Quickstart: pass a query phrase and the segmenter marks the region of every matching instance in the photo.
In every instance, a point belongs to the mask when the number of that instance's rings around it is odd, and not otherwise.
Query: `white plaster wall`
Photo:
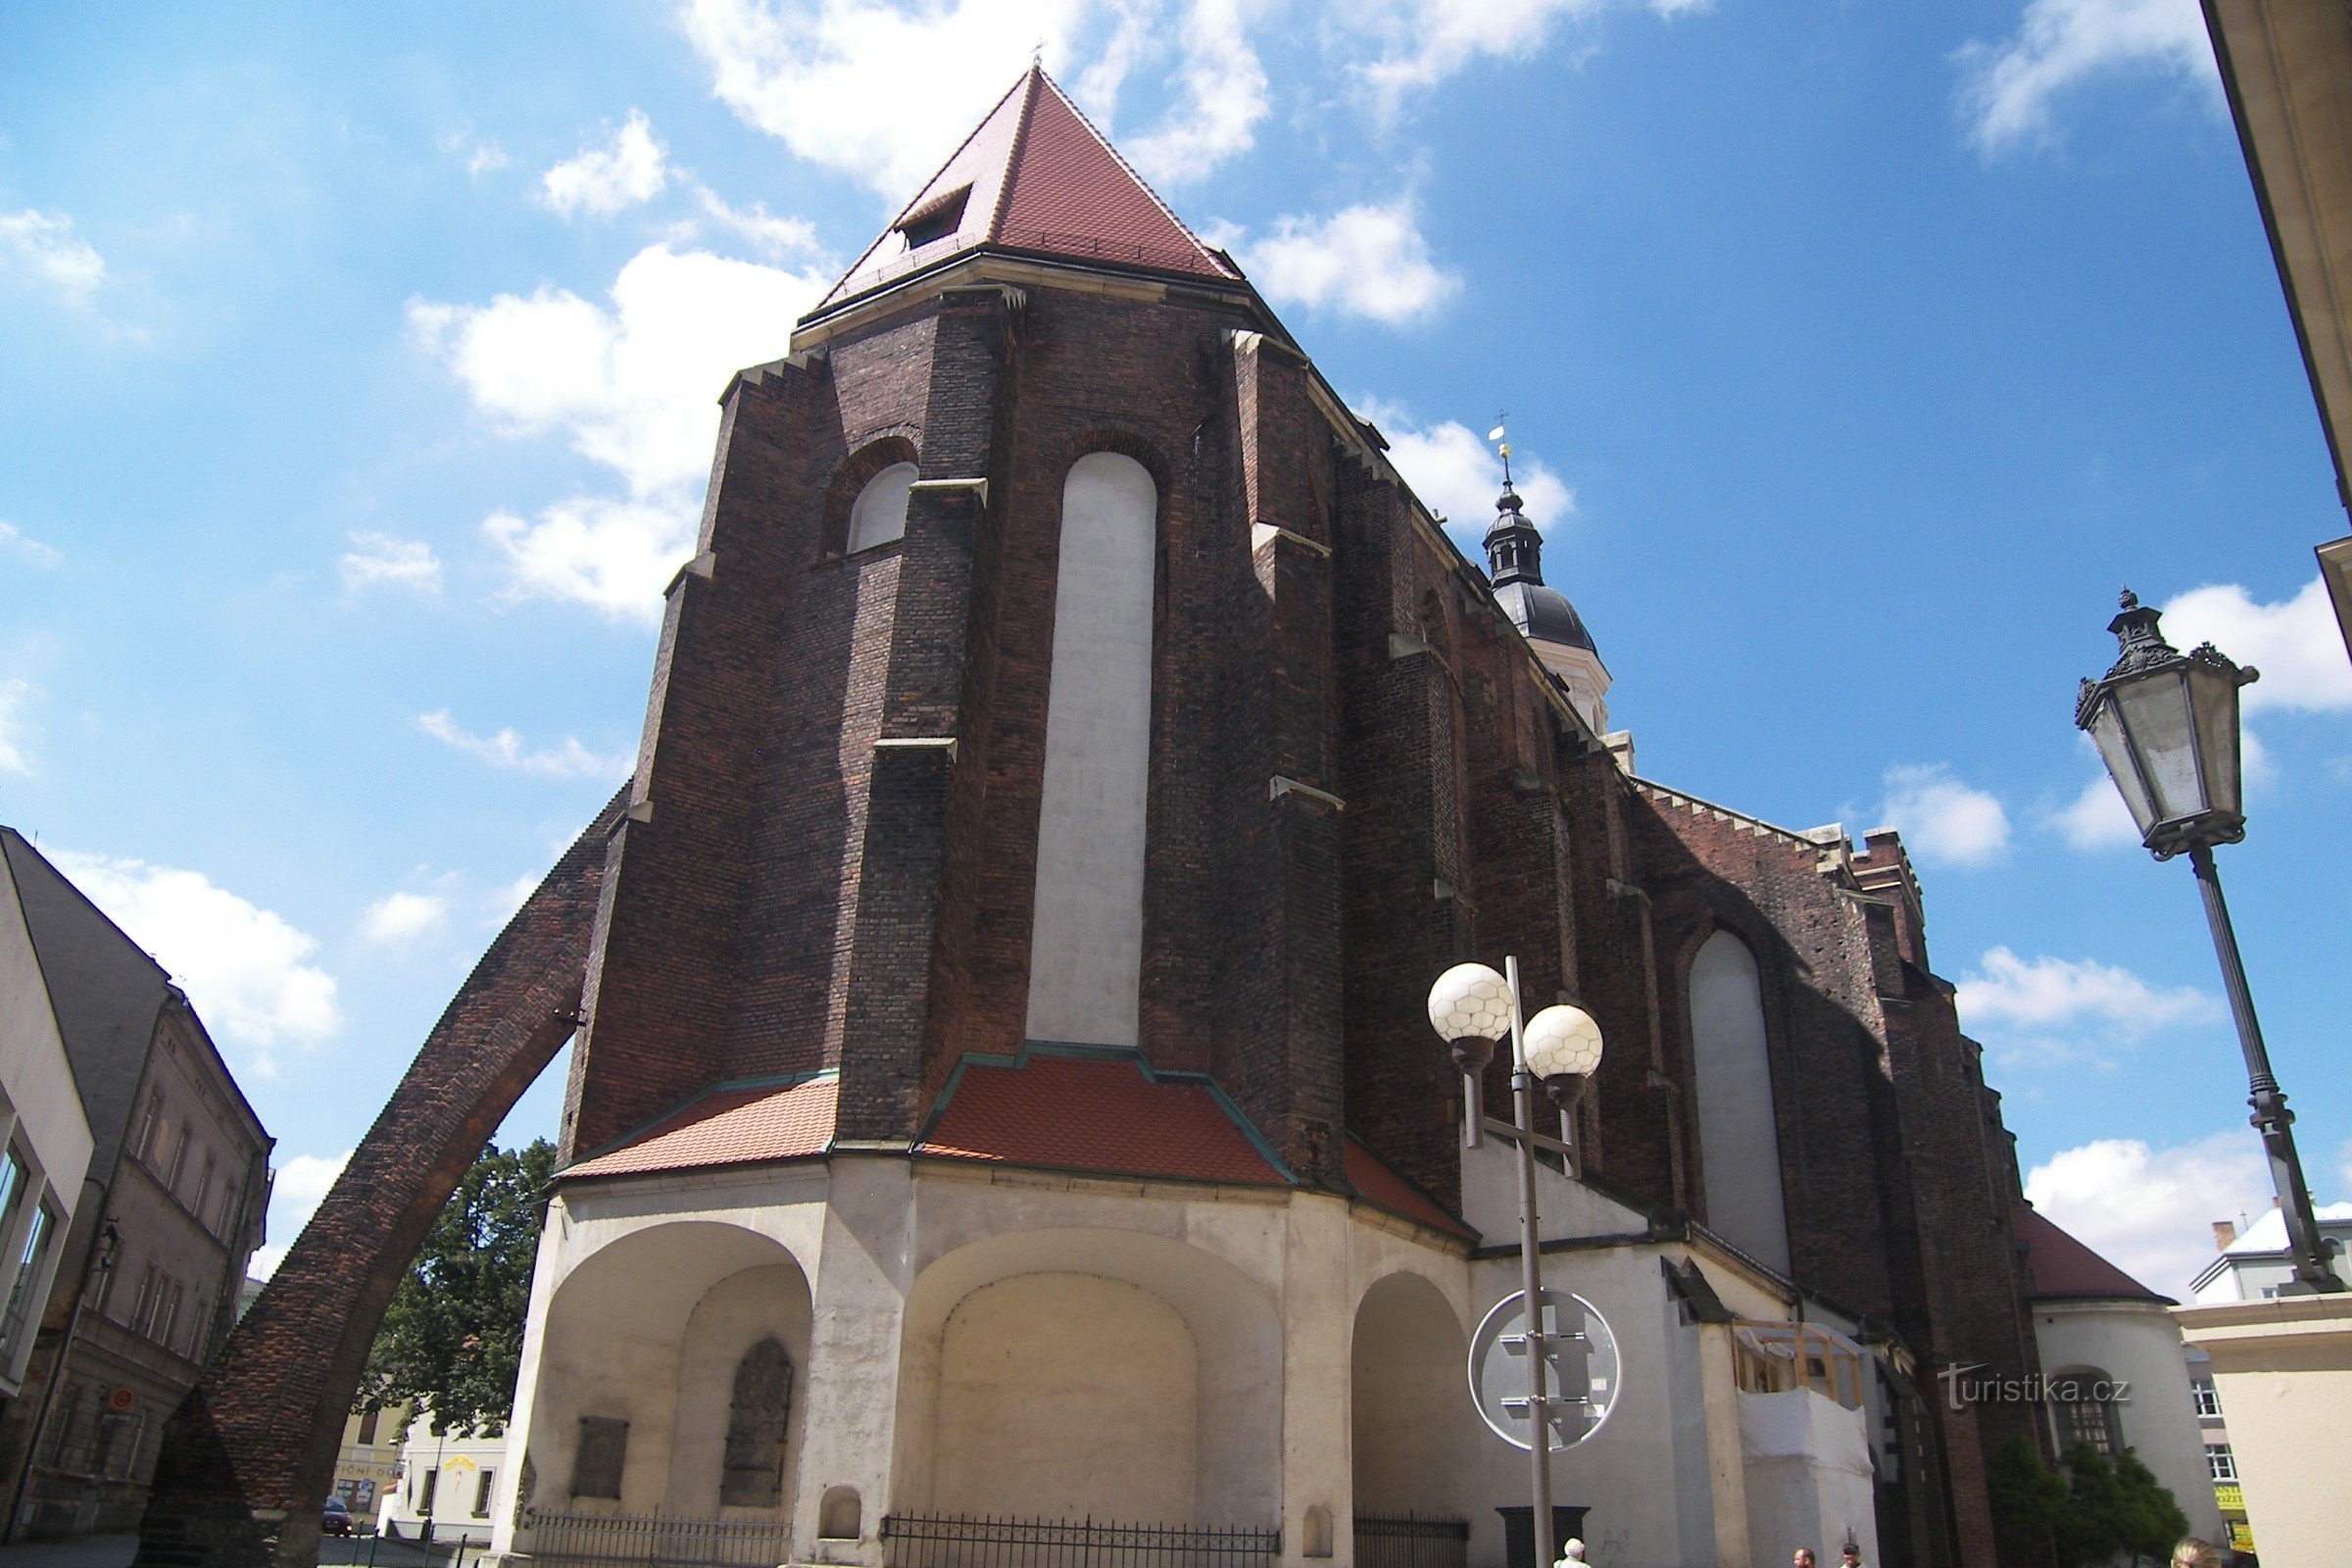
[[[1468,1340],[1449,1303],[1433,1284],[1412,1273],[1396,1273],[1375,1282],[1357,1308],[1350,1356],[1353,1512],[1389,1518],[1411,1513],[1442,1516],[1457,1510],[1480,1425],[1469,1400],[1465,1370]]]
[[[2033,1311],[2040,1365],[2049,1370],[2092,1366],[2130,1385],[2129,1397],[2118,1401],[2117,1412],[2124,1439],[2174,1496],[2190,1521],[2190,1533],[2208,1541],[2221,1539],[2223,1528],[2206,1462],[2180,1328],[2166,1307],[2149,1301],[2035,1302]]]
[[[794,1473],[807,1407],[810,1298],[807,1281],[799,1266],[772,1264],[742,1271],[714,1285],[696,1305],[686,1325],[679,1374],[665,1512],[686,1517],[774,1518],[788,1511],[796,1494]],[[743,1357],[756,1345],[772,1335],[783,1347],[792,1368],[782,1484],[774,1509],[723,1506],[720,1500],[726,1438],[731,1418],[734,1380]]]
[[[1138,1041],[1151,703],[1156,491],[1148,470],[1123,455],[1096,452],[1072,465],[1063,493],[1026,1031],[1031,1039],[1131,1046]]]
[[[24,1194],[0,1239],[0,1258],[6,1261],[7,1283],[0,1283],[0,1299],[10,1288],[39,1199],[48,1202],[56,1215],[22,1329],[13,1344],[0,1346],[0,1397],[16,1393],[78,1200],[94,1144],[5,859],[0,859],[0,1144],[13,1142],[28,1165]]]
[[[1874,1485],[1864,1415],[1807,1388],[1773,1394],[1740,1393],[1738,1396],[1748,1516],[1748,1544],[1755,1562],[1774,1563],[1789,1560],[1798,1547],[1812,1548],[1818,1561],[1833,1561],[1850,1532],[1867,1563],[1878,1561]]]
[[[1746,945],[1729,932],[1718,932],[1703,945],[1690,966],[1690,995],[1708,1227],[1785,1275],[1791,1267],[1758,970]]]
[[[1620,1355],[1620,1398],[1600,1433],[1551,1460],[1555,1502],[1591,1506],[1586,1525],[1589,1562],[1613,1568],[1674,1568],[1716,1561],[1703,1396],[1674,1368],[1700,1355],[1699,1330],[1680,1323],[1678,1310],[1666,1294],[1657,1248],[1628,1246],[1545,1256],[1544,1284],[1583,1296],[1601,1311],[1617,1340]],[[1527,1455],[1488,1433],[1478,1440],[1478,1484],[1467,1513],[1472,1529],[1470,1568],[1499,1568],[1505,1558],[1498,1506],[1526,1504],[1529,1492]],[[1480,1313],[1519,1287],[1519,1262],[1509,1257],[1474,1264],[1475,1304]]]
[[[1196,1488],[1198,1350],[1182,1318],[1157,1297],[1122,1281],[1070,1273],[1024,1274],[984,1287],[959,1301],[945,1327],[935,1444],[938,1506],[957,1513],[1171,1524],[1190,1521]]]

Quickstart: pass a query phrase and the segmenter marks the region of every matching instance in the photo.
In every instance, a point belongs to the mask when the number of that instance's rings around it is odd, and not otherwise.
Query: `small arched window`
[[[853,554],[901,539],[905,532],[911,485],[919,474],[916,466],[910,463],[898,463],[884,468],[865,483],[852,507],[846,551]]]
[[[771,1335],[750,1348],[739,1363],[734,1379],[725,1446],[720,1502],[732,1506],[774,1507],[779,1497],[792,1374],[791,1364],[781,1344]]]
[[[2122,1449],[2117,1395],[2119,1386],[2104,1372],[2095,1368],[2075,1368],[2058,1373],[2049,1381],[2049,1397],[2057,1443],[2062,1453],[2083,1445],[2102,1455],[2112,1456]]]

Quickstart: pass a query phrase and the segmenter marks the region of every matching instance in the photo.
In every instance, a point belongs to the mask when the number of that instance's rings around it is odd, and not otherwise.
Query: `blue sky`
[[[2117,586],[2178,608],[2169,628],[2255,662],[2253,834],[2224,858],[2251,972],[2321,1198],[2352,1197],[2352,1078],[2341,1066],[2352,673],[2317,595],[2310,546],[2345,530],[2308,390],[2192,0],[1984,0],[1940,7],[1580,0],[952,0],[902,10],[883,0],[612,0],[557,6],[0,8],[0,818],[27,830],[184,979],[279,1143],[282,1245],[506,911],[625,771],[644,709],[659,591],[691,534],[727,370],[783,353],[791,323],[1026,64],[1033,46],[1192,223],[1231,247],[1339,388],[1380,422],[1425,498],[1477,530],[1493,491],[1480,434],[1506,408],[1557,583],[1592,622],[1645,775],[1788,826],[1904,827],[1926,885],[1936,966],[1958,981],[2040,1202],[2154,1284],[2177,1291],[2209,1246],[2203,1222],[2267,1200],[2191,882],[2132,847],[2070,720],[2075,679],[2105,668]],[[509,1131],[553,1130],[552,1074]]]

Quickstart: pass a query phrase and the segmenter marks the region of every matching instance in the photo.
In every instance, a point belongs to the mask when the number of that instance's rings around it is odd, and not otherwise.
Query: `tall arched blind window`
[[[867,481],[853,504],[846,547],[850,554],[903,538],[906,526],[910,488],[919,473],[915,464],[902,463],[887,466]]]
[[[783,1346],[771,1335],[752,1347],[739,1363],[733,1383],[724,1451],[721,1501],[725,1505],[772,1507],[778,1500],[790,1399],[792,1367]]]
[[[1097,452],[1071,466],[1063,493],[1031,956],[1027,1034],[1030,1039],[1122,1046],[1138,1044],[1154,587],[1156,488],[1149,472],[1130,457]]]
[[[1720,930],[1705,942],[1691,964],[1690,1004],[1708,1227],[1759,1259],[1786,1274],[1790,1266],[1775,1111],[1759,976],[1753,955],[1738,937]]]

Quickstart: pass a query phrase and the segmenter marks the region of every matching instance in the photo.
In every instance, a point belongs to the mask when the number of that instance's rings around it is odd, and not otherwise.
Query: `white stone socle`
[[[1124,455],[1096,452],[1072,465],[1063,494],[1030,966],[1027,1034],[1033,1040],[1129,1046],[1138,1044],[1151,709],[1156,488],[1147,469]]]

